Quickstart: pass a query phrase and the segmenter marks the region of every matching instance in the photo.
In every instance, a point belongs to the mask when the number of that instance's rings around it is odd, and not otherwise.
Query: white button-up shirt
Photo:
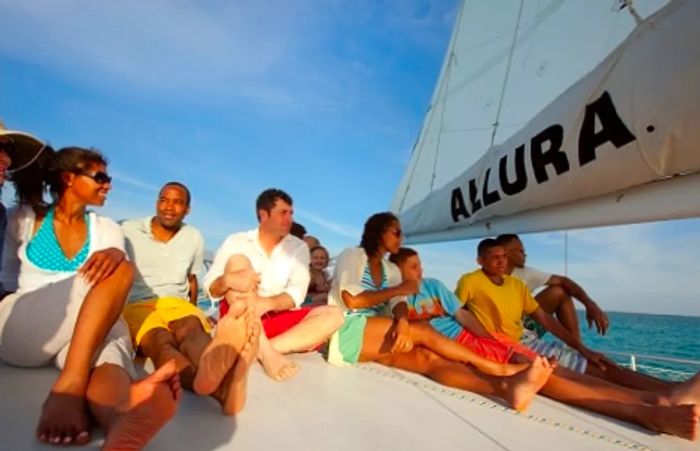
[[[218,250],[211,266],[203,281],[204,287],[206,291],[212,299],[220,299],[211,295],[210,286],[215,280],[223,274],[228,259],[235,254],[244,255],[249,259],[254,270],[260,274],[260,283],[258,289],[258,295],[262,297],[270,297],[285,293],[293,299],[298,308],[303,302],[310,282],[309,268],[310,256],[308,247],[304,241],[291,235],[287,235],[277,244],[268,256],[258,242],[258,228],[251,231],[236,233],[229,236]]]

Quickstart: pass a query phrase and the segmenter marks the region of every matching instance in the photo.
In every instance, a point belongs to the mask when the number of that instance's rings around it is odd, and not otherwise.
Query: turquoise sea
[[[700,370],[700,317],[643,314],[635,313],[607,312],[612,325],[605,336],[600,336],[593,330],[588,330],[583,311],[579,313],[579,319],[582,325],[583,340],[590,348],[604,352],[617,361],[629,367],[631,353],[636,357],[637,370],[647,372],[657,376],[675,380],[685,379]],[[642,356],[655,356],[696,361],[698,365],[683,363],[661,362],[643,358]],[[611,353],[626,353],[626,356],[611,355]]]

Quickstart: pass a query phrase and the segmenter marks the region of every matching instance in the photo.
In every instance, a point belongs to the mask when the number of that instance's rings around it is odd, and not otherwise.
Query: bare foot
[[[537,393],[547,381],[557,363],[541,356],[537,356],[533,361],[528,368],[514,375],[509,377],[509,385],[507,390],[506,399],[514,410],[521,412],[526,410],[534,397]]]
[[[37,430],[37,437],[42,442],[57,445],[77,444],[82,445],[86,444],[91,440],[90,433],[91,427],[87,409],[85,397],[78,395],[62,393],[52,391],[44,402],[41,416]]]
[[[239,354],[247,341],[253,327],[252,310],[246,310],[236,316],[231,309],[224,317],[220,319],[213,339],[205,349],[199,361],[197,371],[193,383],[193,388],[196,393],[202,395],[211,395],[219,386],[226,375],[233,366]]]
[[[145,378],[132,384],[130,390],[130,399],[126,404],[117,408],[114,418],[108,428],[103,450],[142,450],[155,435],[175,414],[178,401],[182,392],[175,362],[170,361]]]
[[[648,428],[655,431],[676,436],[693,441],[698,438],[698,423],[700,415],[700,406],[690,405],[684,405],[680,406],[665,407],[653,406],[644,406],[643,408],[653,411],[645,425]]]
[[[700,404],[700,372],[686,381],[673,387],[669,392],[668,398],[671,405]]]
[[[300,367],[270,346],[268,346],[264,353],[263,351],[259,358],[265,372],[271,379],[278,381],[283,381],[292,377],[298,373]]]
[[[252,363],[258,354],[259,348],[259,336],[261,327],[258,321],[254,326],[248,342],[244,346],[239,355],[239,357],[234,366],[229,372],[214,396],[222,404],[222,410],[225,415],[235,415],[242,411],[245,405],[246,397],[248,372]]]

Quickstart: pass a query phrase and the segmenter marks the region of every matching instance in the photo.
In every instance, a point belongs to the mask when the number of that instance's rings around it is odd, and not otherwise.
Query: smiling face
[[[329,258],[327,253],[324,248],[317,247],[311,252],[311,256],[310,265],[313,269],[321,270],[325,269],[328,265]]]
[[[67,189],[74,195],[81,200],[87,205],[101,206],[105,203],[107,195],[111,188],[111,178],[107,173],[106,165],[99,163],[89,163],[85,169],[74,173],[66,173],[63,179],[67,181]]]
[[[156,205],[156,219],[162,227],[171,230],[176,230],[181,227],[184,219],[190,210],[188,203],[188,194],[181,186],[173,185],[165,185],[161,190]]]

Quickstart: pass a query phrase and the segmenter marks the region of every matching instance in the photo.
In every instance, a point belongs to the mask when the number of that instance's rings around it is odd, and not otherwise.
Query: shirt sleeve
[[[337,285],[337,291],[338,301],[342,303],[342,292],[347,291],[350,295],[355,296],[364,291],[361,285],[360,272],[358,267],[362,262],[356,257],[360,254],[352,253],[352,249],[347,249],[338,256],[335,265],[333,279],[333,285]]]
[[[430,283],[431,295],[436,296],[447,313],[452,316],[462,307],[462,304],[456,295],[452,292],[441,282],[435,279],[430,279]]]
[[[95,251],[113,248],[117,248],[126,254],[125,247],[125,241],[122,229],[116,222],[109,218],[95,215],[97,227],[96,233],[99,239],[99,243],[95,247]]]
[[[203,268],[204,250],[204,240],[201,233],[197,232],[197,243],[193,260],[189,272],[190,275],[199,275]]]
[[[533,291],[540,287],[546,285],[551,277],[551,274],[539,270],[535,268],[529,267],[525,267],[521,269],[522,279],[531,291]]]
[[[469,282],[469,278],[466,274],[459,279],[455,293],[456,296],[461,305],[466,305],[471,299],[471,291]]]
[[[292,270],[285,291],[295,302],[296,307],[300,307],[304,301],[308,288],[310,280],[309,266],[310,260],[310,255],[308,246],[304,243],[295,254],[292,260]]]
[[[214,281],[223,274],[226,263],[229,257],[233,254],[235,247],[234,236],[229,236],[220,247],[217,251],[211,266],[208,271],[203,280],[203,287],[208,296],[213,300],[218,300],[222,297],[213,297],[210,291],[210,288]]]
[[[521,295],[524,300],[523,308],[523,312],[528,315],[534,313],[539,307],[539,305],[533,296],[530,290],[525,283],[521,281],[516,278],[516,280],[520,286]]]

